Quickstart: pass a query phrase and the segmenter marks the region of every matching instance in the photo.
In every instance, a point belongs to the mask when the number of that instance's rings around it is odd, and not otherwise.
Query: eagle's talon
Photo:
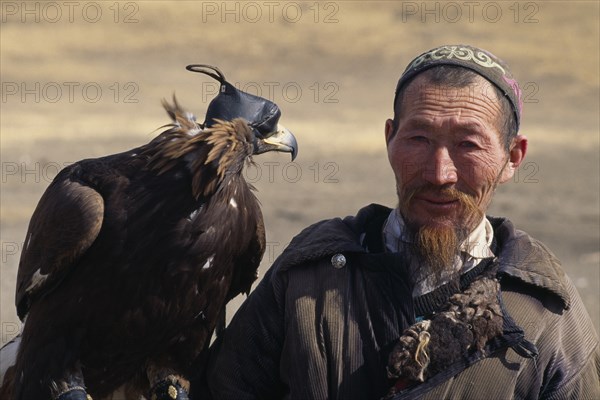
[[[189,400],[188,393],[181,385],[178,381],[172,379],[166,378],[156,384],[152,390],[151,396],[151,400]]]
[[[91,396],[87,394],[86,390],[82,387],[78,386],[74,387],[68,389],[68,390],[64,391],[54,398],[56,400],[92,400]]]

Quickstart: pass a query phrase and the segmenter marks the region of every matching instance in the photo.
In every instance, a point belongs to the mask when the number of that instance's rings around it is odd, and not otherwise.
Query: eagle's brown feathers
[[[163,133],[145,149],[144,154],[149,156],[149,167],[156,170],[161,174],[174,167],[184,158],[194,151],[196,156],[190,162],[193,177],[192,186],[193,193],[196,198],[211,196],[227,173],[239,173],[247,159],[251,157],[253,146],[252,132],[246,121],[240,118],[229,121],[217,120],[213,127],[202,130],[194,116],[181,108],[175,98],[173,104],[163,101],[163,105],[174,122],[168,126],[171,128]],[[200,146],[202,150],[198,152]]]
[[[203,129],[191,114],[175,103],[164,105],[173,122],[168,129],[146,145],[118,154],[76,162],[59,173],[43,195],[31,219],[19,267],[16,300],[20,318],[27,318],[13,376],[19,377],[15,387],[15,399],[22,400],[50,398],[50,390],[81,380],[93,397],[102,397],[126,383],[130,394],[147,395],[157,376],[190,376],[193,364],[204,352],[227,301],[239,293],[249,291],[265,248],[265,232],[258,202],[242,175],[242,168],[252,154],[254,136],[246,120],[220,121],[209,129]]]

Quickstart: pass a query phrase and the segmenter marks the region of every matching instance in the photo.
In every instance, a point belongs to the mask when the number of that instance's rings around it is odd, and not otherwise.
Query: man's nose
[[[449,184],[457,183],[457,170],[447,148],[443,147],[440,147],[435,150],[424,169],[423,178],[425,180],[432,184],[439,186]]]

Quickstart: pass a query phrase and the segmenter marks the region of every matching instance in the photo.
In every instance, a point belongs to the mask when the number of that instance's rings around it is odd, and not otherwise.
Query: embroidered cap
[[[398,82],[395,93],[394,102],[395,106],[399,90],[417,75],[426,70],[439,65],[453,65],[469,69],[480,75],[499,88],[508,99],[515,115],[517,130],[519,129],[522,110],[522,94],[518,84],[506,64],[502,60],[485,50],[467,45],[444,45],[425,52],[412,60],[403,73]]]

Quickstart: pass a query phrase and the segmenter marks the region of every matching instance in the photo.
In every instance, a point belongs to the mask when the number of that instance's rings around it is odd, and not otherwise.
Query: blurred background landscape
[[[203,120],[205,109],[219,88],[211,78],[184,70],[187,64],[204,63],[218,66],[229,80],[245,91],[273,99],[283,110],[281,122],[296,135],[301,149],[294,164],[283,154],[255,157],[256,165],[245,172],[246,178],[256,186],[265,217],[268,244],[261,268],[261,276],[294,236],[306,226],[321,219],[354,214],[359,208],[373,202],[395,207],[394,179],[387,162],[383,132],[384,121],[392,115],[392,102],[396,81],[410,60],[426,50],[444,44],[466,43],[485,48],[507,61],[523,89],[525,102],[521,132],[529,137],[529,154],[513,180],[498,189],[490,214],[509,217],[516,225],[547,244],[557,255],[580,292],[598,331],[600,326],[600,155],[599,130],[600,10],[598,1],[418,2],[393,1],[251,2],[141,1],[1,2],[0,38],[0,153],[2,169],[0,192],[0,301],[1,343],[5,343],[21,329],[14,307],[16,271],[28,221],[43,191],[62,167],[79,160],[119,152],[144,144],[159,133],[155,130],[169,121],[159,102],[176,94],[179,102]],[[240,297],[230,307],[234,312]]]

